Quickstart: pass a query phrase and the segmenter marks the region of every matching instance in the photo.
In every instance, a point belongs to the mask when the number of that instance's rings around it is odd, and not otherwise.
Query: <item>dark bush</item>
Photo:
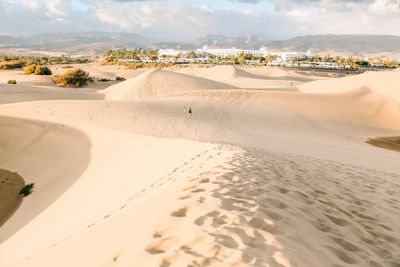
[[[19,194],[23,196],[24,197],[25,197],[31,194],[33,189],[34,185],[35,184],[31,183],[26,185],[21,189]]]
[[[16,80],[8,80],[8,84],[17,84]]]
[[[122,81],[127,80],[123,77],[120,77],[118,76],[114,79],[117,81]]]
[[[102,82],[106,82],[111,81],[111,79],[103,78],[95,78],[96,81]]]

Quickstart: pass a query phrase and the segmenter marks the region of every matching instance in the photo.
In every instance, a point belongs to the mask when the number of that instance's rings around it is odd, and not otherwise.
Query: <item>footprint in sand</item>
[[[211,181],[207,178],[205,178],[199,181],[201,182],[198,183],[208,183]]]
[[[352,257],[345,252],[339,249],[334,248],[329,246],[327,246],[336,256],[338,258],[342,261],[348,264],[353,264],[357,263],[356,259],[353,257]]]
[[[341,238],[333,237],[331,237],[332,240],[339,245],[344,249],[347,251],[356,252],[361,251],[361,249],[357,246],[352,243]]]
[[[153,255],[165,253],[167,251],[179,242],[178,238],[170,236],[170,237],[161,238],[157,238],[150,241],[147,246],[146,245],[145,251]]]
[[[188,207],[184,207],[172,212],[170,215],[174,217],[185,217],[188,209],[186,208]]]

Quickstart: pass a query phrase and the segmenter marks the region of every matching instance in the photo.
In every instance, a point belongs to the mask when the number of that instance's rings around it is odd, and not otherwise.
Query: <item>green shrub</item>
[[[26,185],[21,189],[19,194],[23,196],[24,197],[25,197],[31,194],[33,189],[34,185],[35,184],[31,183]]]
[[[8,84],[17,84],[16,80],[8,80]]]
[[[26,68],[25,69],[24,74],[27,75],[33,74],[38,75],[50,75],[52,74],[51,70],[47,67],[34,64],[32,65],[31,65]]]
[[[68,71],[64,74],[60,76],[61,75],[59,75],[55,77],[55,81],[59,86],[64,87],[71,87],[78,88],[83,86],[86,85],[89,80],[89,73],[81,69],[74,69],[69,71]]]

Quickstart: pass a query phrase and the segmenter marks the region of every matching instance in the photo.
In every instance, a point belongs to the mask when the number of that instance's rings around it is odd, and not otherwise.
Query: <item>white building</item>
[[[198,54],[210,54],[219,57],[226,57],[233,56],[237,57],[241,54],[251,54],[252,56],[259,57],[268,55],[268,53],[267,48],[263,47],[262,46],[259,50],[239,49],[234,47],[232,48],[223,48],[211,49],[206,45],[201,48],[202,49],[197,49],[196,52]]]
[[[270,55],[276,55],[282,59],[284,61],[286,61],[292,58],[297,57],[301,57],[306,56],[311,57],[312,55],[310,51],[307,51],[307,53],[295,52],[284,52],[280,53],[274,52],[269,52],[267,48],[263,46],[259,50],[241,49],[240,49],[233,47],[234,48],[210,49],[206,44],[203,48],[195,50],[197,54],[210,54],[219,57],[226,57],[233,56],[237,57],[241,54],[250,54],[255,57],[264,57]]]
[[[168,49],[161,49],[158,51],[158,55],[161,56],[165,55],[166,56],[172,56],[174,57],[179,55],[179,54],[181,55],[185,55],[189,53],[189,51],[187,50]]]

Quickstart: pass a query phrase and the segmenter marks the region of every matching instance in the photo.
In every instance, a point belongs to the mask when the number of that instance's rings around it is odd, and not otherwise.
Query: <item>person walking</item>
[[[192,111],[191,107],[189,107],[188,114],[188,118],[190,119],[192,115]]]

